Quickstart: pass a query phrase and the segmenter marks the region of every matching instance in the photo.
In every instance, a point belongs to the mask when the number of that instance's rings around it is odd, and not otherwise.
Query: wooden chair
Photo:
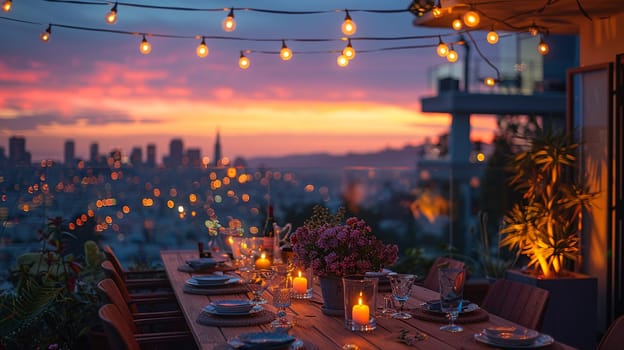
[[[106,257],[111,263],[117,272],[126,283],[129,288],[170,288],[170,283],[166,276],[165,270],[156,270],[132,271],[124,269],[120,261],[110,245],[104,245],[103,250]],[[148,278],[144,276],[152,276]]]
[[[150,334],[137,334],[132,331],[132,327],[122,315],[119,309],[113,304],[106,304],[100,307],[98,314],[101,321],[111,349],[120,350],[162,349],[165,345],[170,344],[169,348],[173,349],[176,348],[194,348],[193,340],[189,333],[183,334],[152,333]]]
[[[624,346],[624,314],[615,320],[609,327],[601,339],[598,345],[597,350],[621,350]]]
[[[490,287],[485,297],[481,307],[487,311],[531,329],[540,330],[548,301],[549,291],[523,283],[503,279],[499,279]]]
[[[452,268],[463,269],[465,265],[464,262],[460,261],[447,257],[439,257],[435,259],[433,264],[429,270],[426,277],[422,282],[422,286],[430,290],[439,291],[438,269],[442,266]]]

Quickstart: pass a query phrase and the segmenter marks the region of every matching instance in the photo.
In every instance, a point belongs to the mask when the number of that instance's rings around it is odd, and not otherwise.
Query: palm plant
[[[572,175],[576,160],[576,152],[580,144],[571,142],[566,133],[549,130],[539,130],[536,136],[529,140],[529,147],[512,158],[509,163],[509,169],[513,174],[508,183],[523,194],[521,201],[515,204],[503,219],[504,225],[501,231],[502,238],[500,244],[529,258],[528,266],[540,271],[546,279],[561,274],[566,261],[577,261],[581,253],[579,247],[584,211],[590,209],[592,199],[596,196],[581,179],[576,180]]]

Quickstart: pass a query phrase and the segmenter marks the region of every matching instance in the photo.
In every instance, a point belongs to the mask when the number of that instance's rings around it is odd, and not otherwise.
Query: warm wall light
[[[494,78],[490,77],[486,77],[484,80],[484,84],[488,86],[494,86],[496,82],[496,80]]]
[[[355,23],[350,16],[348,10],[345,10],[346,12],[345,18],[342,24],[341,29],[344,35],[352,35],[356,33],[357,27]]]
[[[461,19],[457,18],[452,21],[452,28],[457,31],[461,30],[463,27],[463,23]]]
[[[549,46],[548,44],[544,42],[543,38],[540,38],[540,41],[537,48],[538,48],[538,52],[542,55],[544,55],[548,54],[549,50]]]
[[[291,49],[287,47],[284,40],[282,40],[282,47],[280,51],[280,56],[282,60],[287,61],[291,59],[292,59],[293,54]]]
[[[348,58],[344,55],[340,55],[339,57],[338,55],[337,62],[338,66],[343,67],[345,67],[349,65],[349,58]]]
[[[143,35],[141,43],[139,49],[140,47],[140,52],[145,55],[149,54],[151,51],[151,45],[146,39],[145,35]]]
[[[106,15],[105,19],[108,24],[115,24],[117,21],[117,9],[118,5],[116,1],[115,3],[111,9]]]
[[[227,17],[223,20],[222,25],[223,31],[224,29],[226,32],[230,32],[236,29],[236,23],[234,19],[234,9],[232,8],[229,13]]]
[[[2,9],[5,12],[9,12],[11,9],[12,5],[12,1],[11,0],[7,0],[3,2]]]
[[[497,43],[499,39],[499,36],[497,32],[492,27],[491,31],[488,32],[486,38],[487,42],[492,45]]]
[[[242,51],[241,50],[240,55],[239,61],[238,63],[240,68],[243,69],[248,69],[250,65],[250,60],[246,57]]]
[[[471,10],[466,12],[463,16],[463,20],[465,25],[471,28],[473,28],[479,25],[480,23],[480,17],[478,13],[475,11]]]
[[[459,57],[457,52],[454,50],[452,44],[450,48],[446,57],[449,62],[455,62],[457,61]]]
[[[438,56],[442,57],[446,57],[447,56],[449,52],[449,48],[448,45],[443,42],[441,38],[439,38],[439,44],[437,45],[437,49],[436,49]]]
[[[343,49],[342,54],[345,57],[349,60],[351,60],[356,56],[356,52],[351,43],[351,39],[348,39],[348,43],[346,47]]]
[[[50,40],[51,34],[51,25],[48,25],[47,29],[40,35],[40,39],[44,42],[48,42]]]
[[[206,57],[209,53],[209,50],[206,44],[205,43],[205,38],[202,37],[202,41],[201,42],[198,46],[196,50],[196,53],[198,57],[202,58]]]

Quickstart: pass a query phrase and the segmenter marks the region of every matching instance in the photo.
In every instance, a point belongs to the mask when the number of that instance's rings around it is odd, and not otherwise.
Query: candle
[[[360,296],[358,299],[358,304],[353,306],[352,311],[352,319],[355,324],[363,325],[368,324],[369,320],[369,315],[370,313],[369,306],[363,303],[362,297],[362,293],[360,291]]]
[[[293,278],[293,288],[296,294],[303,294],[307,293],[307,284],[308,282],[306,277],[302,277],[302,272],[298,270],[298,277]]]
[[[266,254],[264,253],[262,253],[260,257],[255,261],[255,265],[257,269],[269,269],[271,265],[271,264],[270,260],[266,258]]]

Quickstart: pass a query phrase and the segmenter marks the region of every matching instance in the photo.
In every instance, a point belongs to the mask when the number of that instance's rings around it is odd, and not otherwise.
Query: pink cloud
[[[36,68],[37,70],[18,70],[9,66],[3,62],[0,61],[0,81],[6,82],[25,83],[35,83],[49,76],[49,72],[42,70],[38,70],[40,68]]]

